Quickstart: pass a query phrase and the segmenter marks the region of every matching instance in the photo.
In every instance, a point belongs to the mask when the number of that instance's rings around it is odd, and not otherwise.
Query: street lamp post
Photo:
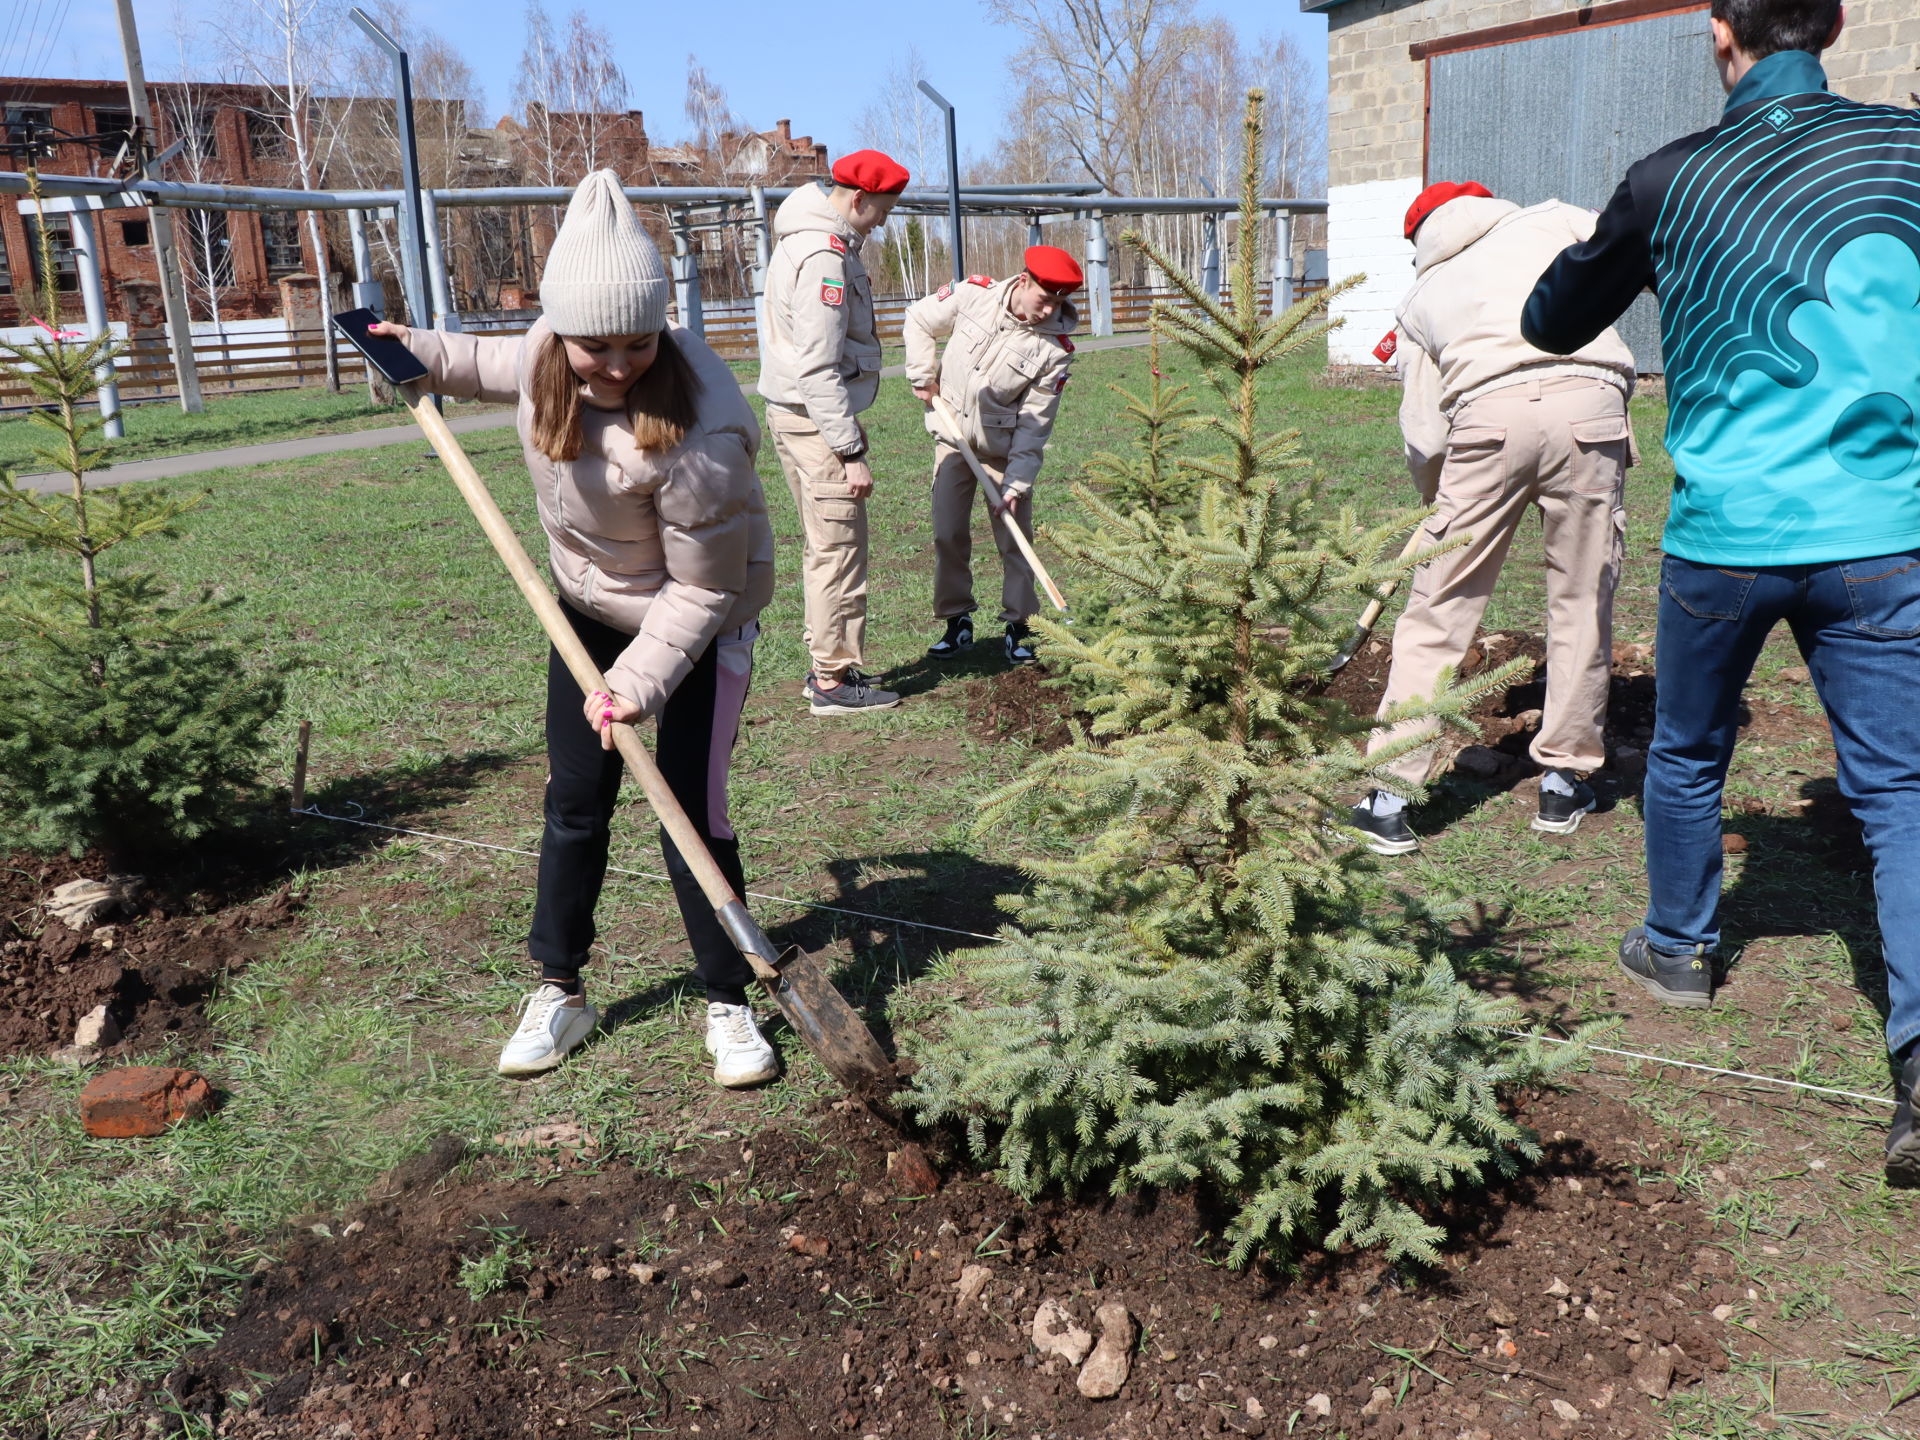
[[[957,283],[965,277],[961,215],[960,180],[958,171],[956,118],[953,105],[927,82],[921,79],[917,87],[943,110],[945,117],[948,171],[950,243],[953,280]]]

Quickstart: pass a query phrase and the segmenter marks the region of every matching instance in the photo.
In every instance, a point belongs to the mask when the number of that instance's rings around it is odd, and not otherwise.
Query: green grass
[[[524,857],[263,814],[257,823],[305,837],[309,915],[297,937],[253,965],[215,1004],[216,1044],[176,1059],[202,1067],[232,1098],[213,1119],[136,1146],[85,1139],[71,1118],[81,1077],[45,1059],[0,1061],[0,1235],[0,1433],[105,1414],[197,1340],[285,1223],[348,1203],[383,1168],[442,1130],[479,1142],[535,1121],[571,1120],[614,1156],[657,1168],[713,1125],[800,1124],[831,1082],[787,1039],[788,1081],[761,1093],[722,1095],[706,1079],[681,932],[664,884],[612,875],[591,983],[611,1022],[587,1056],[533,1085],[500,1084],[490,1066],[529,975],[523,947],[534,873]],[[163,556],[172,580],[246,595],[238,623],[261,656],[299,663],[272,741],[289,768],[296,722],[315,722],[310,794],[325,809],[530,850],[539,842],[544,641],[439,466],[415,444],[194,478],[208,498]],[[995,667],[989,647],[948,670],[921,659],[932,634],[927,442],[907,386],[889,379],[868,419],[873,436],[871,664],[897,668],[909,703],[895,714],[822,725],[803,714],[796,520],[769,444],[760,459],[779,541],[781,586],[768,612],[735,773],[732,810],[752,889],[980,931],[998,924],[989,897],[1015,884],[1005,845],[970,833],[977,799],[1019,772],[1029,752],[1018,737],[988,743],[967,727],[965,698]],[[1909,1205],[1877,1185],[1877,1114],[1708,1088],[1673,1072],[1608,1063],[1591,1082],[1632,1098],[1666,1137],[1646,1158],[1713,1210],[1754,1294],[1732,1335],[1756,1359],[1670,1407],[1675,1435],[1753,1434],[1759,1420],[1809,1434],[1897,1434],[1917,1400],[1851,1429],[1808,1429],[1810,1407],[1880,1416],[1920,1374],[1912,1316],[1920,1288]],[[1852,973],[1874,967],[1870,885],[1813,851],[1778,809],[1730,874],[1729,925],[1748,941],[1745,977],[1718,1008],[1676,1020],[1637,1013],[1623,1044],[1881,1093],[1887,1083],[1874,1010]],[[1644,902],[1637,817],[1629,805],[1557,843],[1526,831],[1532,795],[1455,787],[1441,809],[1453,819],[1395,879],[1483,903],[1488,920],[1460,948],[1464,966],[1545,986],[1567,1022],[1634,1007],[1614,984],[1610,945]],[[1321,469],[1329,501],[1373,514],[1411,504],[1394,414],[1398,392],[1328,385],[1311,356],[1262,381]],[[921,978],[955,938],[760,902],[761,921],[823,953],[839,979],[905,1028],[933,1012]],[[304,393],[219,400],[197,425],[158,410],[135,412],[135,443],[198,448],[268,437],[275,425],[389,423],[391,414],[347,414],[357,400]],[[1082,354],[1040,483],[1039,520],[1066,513],[1060,485],[1093,452],[1127,445],[1107,383],[1144,376],[1144,351]],[[1618,634],[1651,636],[1659,523],[1672,473],[1658,444],[1659,402],[1634,402],[1645,462],[1629,481],[1631,527]],[[1829,770],[1809,739],[1743,744],[1731,788],[1781,806]],[[470,453],[534,553],[542,554],[529,484],[511,431],[471,436]],[[1540,630],[1543,566],[1525,531],[1486,622],[1489,629]],[[632,798],[616,826],[615,865],[658,871],[653,827]],[[1806,695],[1774,677],[1790,653],[1775,645],[1762,663],[1755,705],[1804,711]],[[511,1263],[511,1237],[471,1237],[475,1266]],[[997,580],[983,530],[976,576],[988,608]],[[26,557],[0,550],[0,579],[24,573]]]

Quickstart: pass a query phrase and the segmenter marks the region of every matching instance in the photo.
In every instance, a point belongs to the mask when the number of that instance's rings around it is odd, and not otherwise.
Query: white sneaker
[[[759,1031],[749,1006],[708,1002],[705,1049],[715,1058],[714,1080],[727,1088],[743,1088],[763,1083],[778,1077],[778,1067],[773,1049]]]
[[[554,1068],[596,1028],[598,1012],[583,1000],[577,1005],[567,1003],[575,998],[557,986],[546,982],[523,1001],[520,1023],[501,1053],[497,1071],[504,1076],[522,1076],[540,1073]]]

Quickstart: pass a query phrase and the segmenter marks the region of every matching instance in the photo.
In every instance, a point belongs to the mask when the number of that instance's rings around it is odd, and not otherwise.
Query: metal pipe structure
[[[763,341],[764,335],[766,280],[771,258],[771,227],[764,188],[756,185],[751,188],[755,237],[755,259],[751,274],[751,289],[755,316],[756,336]]]
[[[1221,294],[1221,251],[1219,241],[1219,216],[1211,214],[1203,216],[1201,281],[1203,292],[1217,302]]]
[[[956,111],[951,103],[924,79],[917,82],[917,88],[937,105],[944,113],[945,121],[948,179],[949,246],[953,282],[958,283],[965,277],[964,252],[961,211],[961,188],[958,169],[957,132]]]
[[[154,207],[149,220],[157,275],[161,289],[171,354],[182,412],[192,415],[205,411],[192,346],[191,318],[174,243],[170,213],[163,207]],[[156,133],[146,83],[132,0],[116,0],[116,14],[126,68],[129,99],[134,123],[142,137]],[[143,165],[143,174],[151,174],[156,167]]]
[[[1114,334],[1111,281],[1108,259],[1108,247],[1103,215],[1097,213],[1087,216],[1087,231],[1085,281],[1090,317],[1090,334],[1096,338]]]
[[[1044,243],[1041,218],[1037,216],[1030,216],[1028,222],[1027,243],[1029,247],[1037,246]]]
[[[1279,315],[1295,303],[1296,293],[1292,251],[1292,216],[1283,212],[1275,215],[1275,249],[1273,259],[1270,307],[1272,315]]]
[[[92,215],[87,210],[77,209],[69,215],[70,236],[75,258],[89,338],[97,338],[110,333],[100,261],[99,243]],[[118,439],[124,436],[120,399],[112,361],[109,357],[96,368],[100,410],[107,438]]]
[[[457,306],[454,300],[440,227],[437,205],[432,191],[422,191],[420,195],[422,225],[427,244],[428,273],[431,283],[431,296],[434,308],[433,323],[439,329],[457,333],[462,329]]]
[[[673,251],[671,264],[676,308],[680,325],[705,338],[701,288],[697,257],[692,250],[688,231],[681,217],[670,210],[669,219]]]
[[[398,200],[401,219],[400,250],[402,261],[403,282],[411,324],[426,324],[429,315],[426,279],[429,264],[421,195],[409,58],[407,53],[364,11],[355,6],[348,14],[357,27],[392,59],[395,78],[396,125],[402,166],[402,188]]]
[[[357,209],[346,211],[355,270],[355,279],[352,294],[355,307],[368,309],[383,317],[385,308],[384,287],[374,278],[372,255],[367,229],[367,212]]]

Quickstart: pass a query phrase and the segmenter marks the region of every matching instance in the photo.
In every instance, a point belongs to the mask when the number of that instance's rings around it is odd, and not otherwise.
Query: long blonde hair
[[[644,451],[662,451],[678,446],[695,423],[699,381],[688,361],[667,330],[660,332],[655,360],[627,391],[627,413],[637,446]],[[570,461],[579,458],[583,439],[581,382],[567,359],[563,338],[549,333],[534,363],[531,380],[534,448],[551,460]]]

